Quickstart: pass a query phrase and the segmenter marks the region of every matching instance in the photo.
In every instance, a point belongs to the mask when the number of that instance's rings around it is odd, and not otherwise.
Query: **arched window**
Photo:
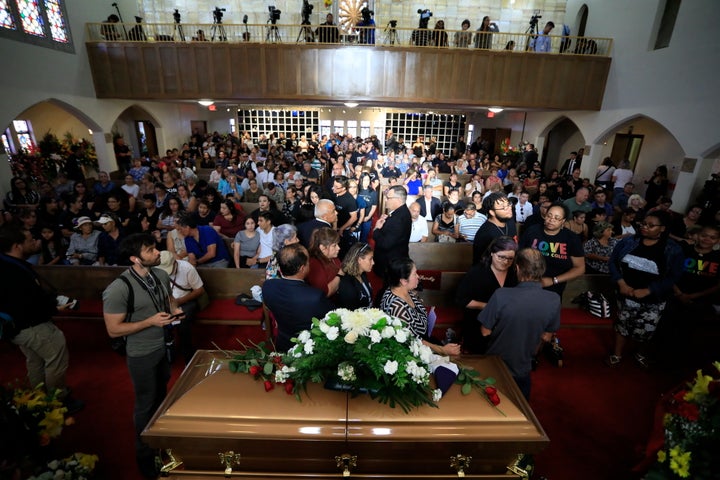
[[[67,15],[62,0],[0,0],[0,36],[19,41],[61,50],[74,53],[72,39],[67,21]]]

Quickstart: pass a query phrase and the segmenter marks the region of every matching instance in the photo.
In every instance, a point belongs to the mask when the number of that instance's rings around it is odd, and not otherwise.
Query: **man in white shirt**
[[[409,241],[411,243],[423,243],[427,242],[429,231],[427,221],[425,218],[420,216],[420,205],[416,202],[414,202],[408,207],[409,209],[412,221],[411,233]]]
[[[256,165],[257,173],[256,178],[259,186],[264,188],[266,184],[272,182],[274,178],[274,174],[265,170],[264,162],[257,162]]]
[[[192,342],[192,324],[199,310],[198,300],[205,292],[203,282],[194,266],[185,260],[176,260],[173,254],[168,251],[162,251],[160,257],[161,264],[157,266],[169,274],[172,294],[176,304],[183,310],[184,317],[178,326],[180,352],[186,365],[190,362],[196,350]]]
[[[420,215],[427,221],[434,221],[436,216],[442,213],[442,208],[440,200],[433,195],[433,189],[432,185],[426,184],[423,188],[423,196],[418,198],[415,203],[417,203],[420,207]]]
[[[459,232],[463,239],[468,242],[473,242],[478,229],[488,220],[486,216],[476,211],[476,205],[471,202],[466,205],[462,215],[458,215],[457,219],[459,227]]]
[[[523,224],[533,213],[533,207],[529,201],[529,193],[525,191],[522,191],[519,196],[519,202],[514,206],[516,223]]]
[[[272,259],[273,253],[273,244],[274,228],[272,224],[272,215],[268,212],[260,212],[258,216],[257,231],[260,238],[260,244],[258,256],[258,264],[260,268],[265,268],[268,262]]]

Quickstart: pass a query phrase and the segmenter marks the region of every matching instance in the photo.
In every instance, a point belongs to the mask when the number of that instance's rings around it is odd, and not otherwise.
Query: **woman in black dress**
[[[372,287],[368,279],[367,275],[371,270],[374,263],[373,257],[374,253],[368,244],[363,242],[359,242],[351,246],[342,263],[340,277],[340,282],[335,299],[335,303],[338,308],[346,308],[352,310],[360,308],[371,308],[373,305]]]
[[[511,237],[502,236],[493,240],[481,258],[480,262],[469,270],[460,283],[456,295],[456,303],[464,308],[462,331],[463,335],[463,351],[470,353],[484,353],[484,338],[481,333],[477,316],[486,305],[492,295],[500,287],[515,287],[518,282],[515,268],[513,268],[517,244]]]

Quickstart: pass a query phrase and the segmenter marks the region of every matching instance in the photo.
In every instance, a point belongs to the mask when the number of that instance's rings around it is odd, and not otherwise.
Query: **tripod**
[[[309,20],[304,20],[301,25],[302,25],[301,29],[298,34],[296,41],[296,43],[301,43],[301,41],[305,43],[315,43],[315,37],[314,33],[311,28]]]
[[[221,21],[218,19],[216,19],[212,27],[211,32],[211,41],[215,40],[216,33],[219,33],[219,38],[218,36],[219,41],[227,41],[227,36]]]
[[[526,46],[525,51],[531,51],[531,42],[539,36],[538,21],[536,18],[533,22],[532,20],[530,24],[524,35],[530,35],[526,37]]]
[[[266,28],[266,37],[265,41],[268,42],[278,43],[281,42],[278,27],[268,19],[268,25]]]
[[[175,36],[175,32],[177,32],[179,36],[180,40],[180,41],[185,42],[185,38],[182,26],[179,21],[175,23],[173,34],[173,41]]]
[[[385,34],[383,43],[387,45],[394,45],[397,41],[399,44],[398,40],[396,28],[389,25],[385,28],[384,32]]]

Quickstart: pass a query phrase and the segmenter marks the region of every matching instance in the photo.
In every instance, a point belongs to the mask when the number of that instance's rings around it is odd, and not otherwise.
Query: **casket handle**
[[[456,470],[458,477],[465,477],[466,470],[469,470],[470,464],[472,457],[459,454],[450,457],[450,464],[451,468]]]
[[[228,451],[224,452],[219,452],[218,455],[220,459],[220,463],[225,467],[224,473],[226,478],[230,478],[234,466],[238,466],[240,464],[241,456],[239,453],[237,454],[233,451]]]
[[[338,467],[343,469],[343,477],[349,477],[351,473],[350,469],[357,467],[357,456],[348,454],[343,454],[343,455],[335,457],[336,463]]]
[[[170,472],[183,464],[183,461],[178,457],[173,454],[172,449],[166,449],[165,453],[168,459],[168,462],[163,464],[161,471],[161,476],[167,477]]]

